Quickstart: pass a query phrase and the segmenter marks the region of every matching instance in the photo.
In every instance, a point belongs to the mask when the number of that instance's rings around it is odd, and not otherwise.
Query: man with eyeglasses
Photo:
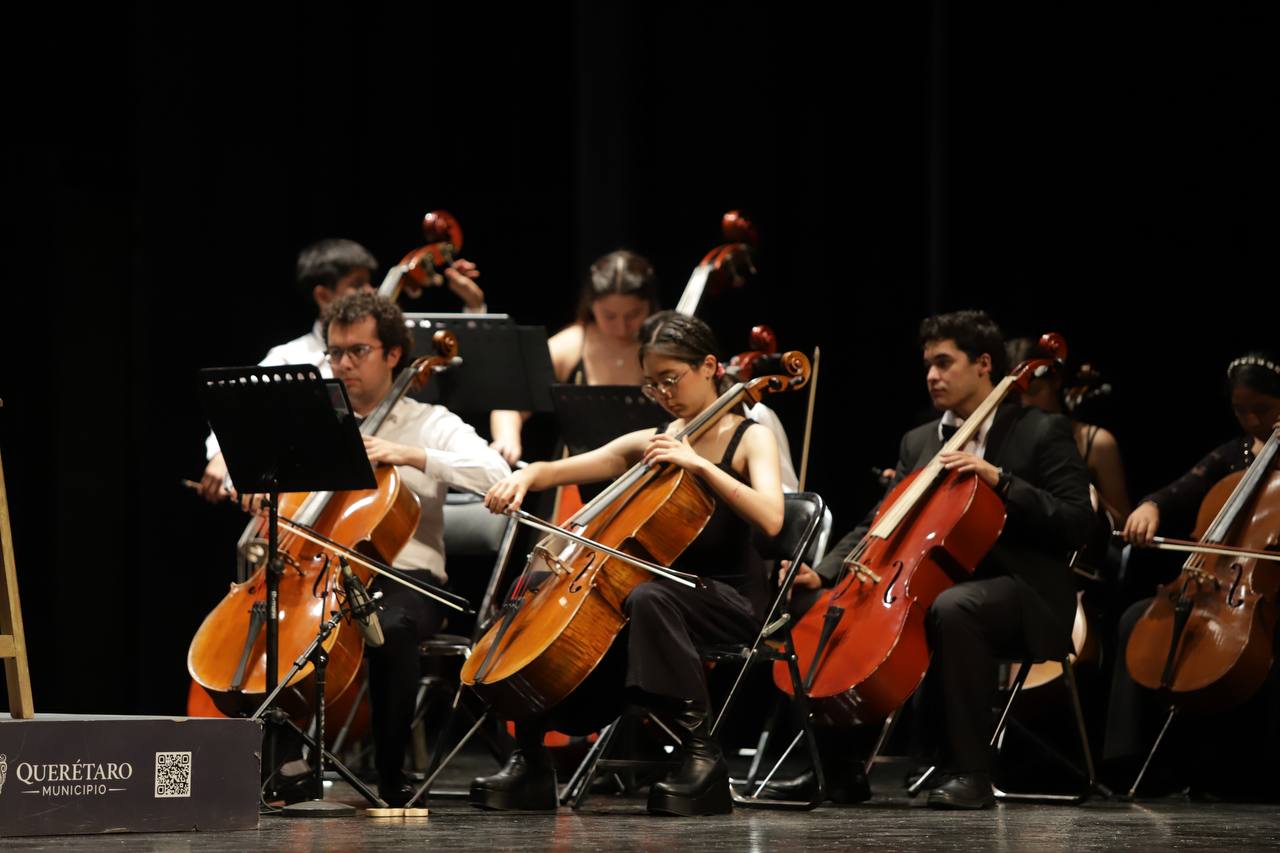
[[[511,472],[506,463],[473,428],[443,406],[427,404],[405,397],[395,405],[376,436],[364,436],[366,450],[370,461],[398,466],[402,480],[419,498],[422,513],[413,538],[391,563],[409,572],[424,572],[432,583],[447,585],[443,533],[443,509],[447,487],[484,491]],[[379,619],[385,639],[381,647],[367,649],[375,757],[380,796],[395,808],[404,804],[412,792],[402,770],[409,739],[419,676],[419,642],[442,628],[445,611],[440,605],[398,584],[384,584]],[[411,362],[413,339],[400,310],[389,301],[370,292],[358,291],[335,300],[322,317],[326,358],[334,376],[344,383],[355,414],[362,419],[375,409],[390,392],[395,374]]]
[[[296,278],[299,288],[315,302],[318,318],[306,334],[270,349],[260,364],[266,366],[305,364],[318,367],[325,378],[332,378],[333,372],[325,355],[324,327],[319,316],[333,303],[347,294],[361,291],[373,293],[372,275],[378,266],[376,259],[364,246],[352,240],[336,238],[322,240],[308,246],[299,253],[296,266]],[[443,271],[442,280],[463,302],[464,313],[482,313],[486,310],[484,293],[474,280],[480,275],[474,263],[459,258],[453,265]],[[225,500],[232,494],[227,468],[215,436],[211,432],[206,439],[207,465],[199,485],[199,494],[213,504]]]

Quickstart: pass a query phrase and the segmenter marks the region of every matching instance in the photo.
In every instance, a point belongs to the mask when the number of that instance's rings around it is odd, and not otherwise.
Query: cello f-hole
[[[899,560],[895,560],[892,565],[895,571],[883,595],[883,600],[886,605],[891,605],[899,598],[893,594],[893,589],[905,567],[903,561]]]
[[[1232,564],[1232,569],[1234,573],[1231,586],[1226,597],[1226,603],[1232,607],[1240,607],[1244,605],[1245,601],[1243,597],[1236,598],[1242,580],[1243,566],[1238,562]]]
[[[571,594],[576,593],[581,589],[581,579],[585,576],[592,566],[597,555],[593,550],[588,558],[586,563],[583,567],[573,579],[570,584],[568,590]]]

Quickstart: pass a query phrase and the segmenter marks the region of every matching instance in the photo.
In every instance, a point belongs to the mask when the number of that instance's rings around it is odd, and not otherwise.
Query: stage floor
[[[924,807],[923,798],[909,801],[893,783],[901,775],[885,773],[873,801],[855,806],[827,806],[811,812],[743,810],[726,817],[689,819],[651,817],[644,811],[644,799],[596,795],[578,813],[564,807],[554,814],[485,813],[457,800],[433,800],[430,818],[383,822],[361,816],[341,819],[295,819],[264,815],[256,832],[141,834],[5,839],[0,845],[5,851],[189,851],[193,853],[257,853],[264,850],[311,851],[420,851],[425,847],[452,851],[535,850],[681,851],[846,850],[954,850],[969,853],[984,850],[1260,850],[1280,847],[1280,811],[1275,806],[1200,802],[1174,797],[1127,803],[1099,801],[1080,806],[1007,804],[979,813],[934,812]],[[362,801],[340,783],[334,785],[329,797],[356,804]]]

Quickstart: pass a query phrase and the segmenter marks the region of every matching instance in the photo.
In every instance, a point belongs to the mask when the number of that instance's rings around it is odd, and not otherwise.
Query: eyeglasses
[[[359,363],[375,349],[381,348],[381,344],[358,343],[347,347],[332,346],[326,350],[326,357],[332,364],[338,364],[345,355],[351,355],[353,363]]]
[[[660,402],[664,399],[670,399],[674,391],[675,386],[691,371],[687,370],[678,376],[671,376],[661,379],[656,383],[646,382],[641,385],[642,394],[655,402]]]

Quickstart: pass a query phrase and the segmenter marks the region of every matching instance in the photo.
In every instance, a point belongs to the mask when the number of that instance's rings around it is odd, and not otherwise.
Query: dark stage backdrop
[[[332,235],[361,240],[387,265],[418,243],[421,213],[443,207],[458,215],[493,309],[554,328],[568,320],[585,268],[597,254],[625,245],[653,258],[672,303],[697,259],[718,240],[718,216],[733,206],[750,212],[761,228],[760,277],[718,306],[725,352],[743,350],[749,323],[770,322],[786,347],[824,349],[810,485],[826,495],[843,531],[877,498],[868,468],[893,464],[899,436],[927,405],[914,336],[920,318],[934,308],[987,307],[1012,335],[1061,330],[1077,354],[1099,363],[1117,388],[1114,420],[1137,497],[1170,479],[1235,430],[1220,389],[1224,363],[1251,345],[1276,343],[1275,138],[1266,132],[1274,105],[1273,25],[1248,8],[1213,2],[1185,9],[901,3],[837,14],[827,4],[448,4],[84,10],[73,21],[32,11],[14,21],[6,54],[5,227],[13,269],[4,285],[0,439],[6,465],[37,704],[45,712],[179,712],[184,704],[186,644],[232,576],[232,544],[244,521],[230,509],[206,507],[177,485],[202,470],[205,427],[193,390],[197,367],[249,363],[309,326],[311,307],[291,288],[294,254],[305,243]]]

